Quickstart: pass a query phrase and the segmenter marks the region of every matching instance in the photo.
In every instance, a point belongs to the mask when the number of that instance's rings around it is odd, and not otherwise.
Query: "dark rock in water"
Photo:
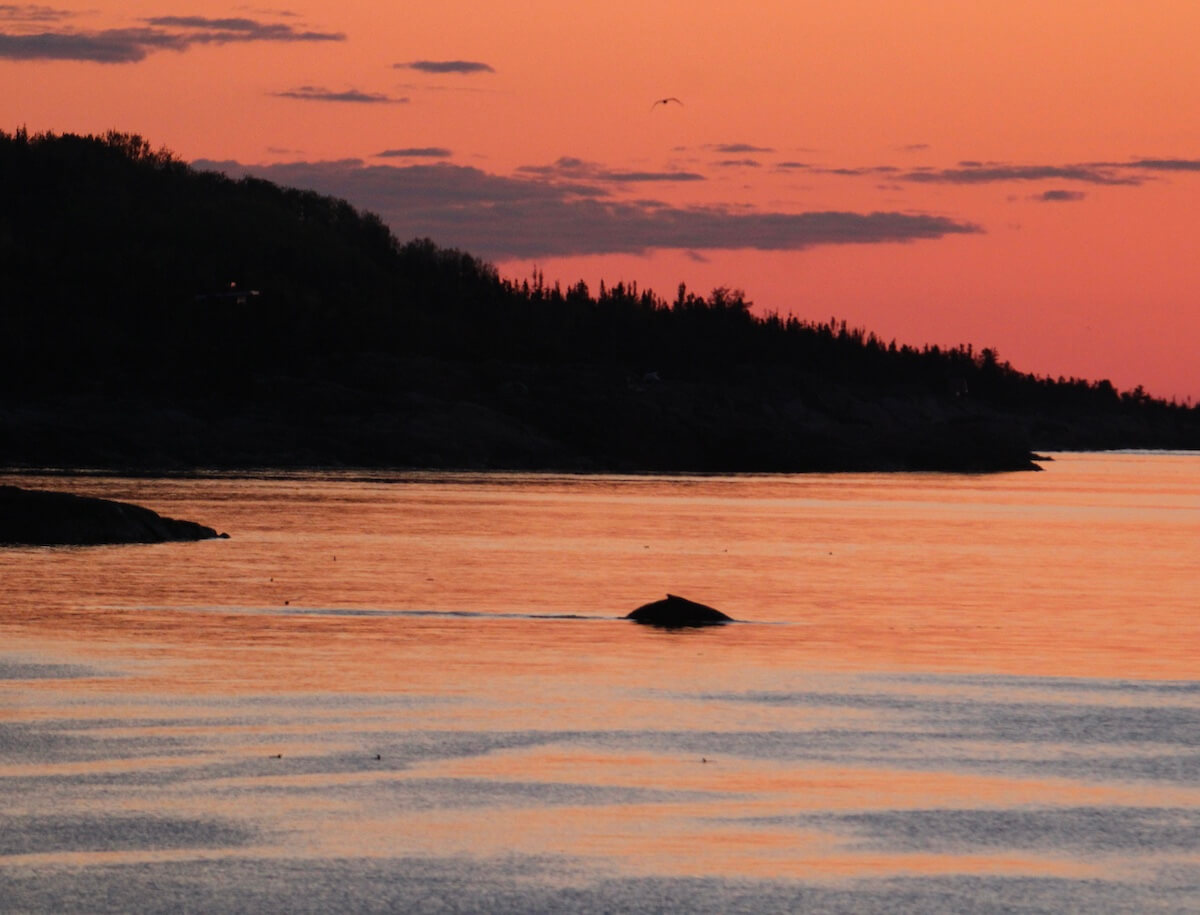
[[[629,613],[625,618],[641,623],[671,628],[701,626],[718,624],[734,621],[731,617],[711,607],[673,595],[669,594],[665,599],[646,604]]]
[[[24,489],[12,486],[0,486],[0,543],[27,545],[88,545],[202,540],[226,536],[209,527],[192,522],[163,517],[146,508],[122,502],[79,496],[67,493]]]

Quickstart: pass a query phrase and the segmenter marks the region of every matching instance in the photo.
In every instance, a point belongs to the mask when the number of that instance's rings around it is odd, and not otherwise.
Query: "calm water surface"
[[[628,477],[337,474],[157,479],[12,475],[6,481],[123,499],[229,531],[232,539],[191,544],[50,549],[0,548],[0,911],[491,911],[1200,912],[1200,454],[1059,454],[1043,474]],[[668,591],[720,607],[740,623],[671,633],[618,619]]]

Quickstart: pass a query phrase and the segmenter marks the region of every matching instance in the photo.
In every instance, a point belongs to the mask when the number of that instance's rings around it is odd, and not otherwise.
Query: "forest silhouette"
[[[901,346],[839,321],[813,322],[754,311],[739,289],[719,288],[702,297],[681,286],[671,299],[632,284],[548,286],[539,273],[523,282],[502,278],[491,264],[423,238],[400,243],[377,216],[315,192],[197,170],[135,134],[0,134],[0,280],[0,464],[133,470],[328,466],[647,471],[996,470],[1033,468],[1031,449],[1200,448],[1200,416],[1194,408],[1149,397],[1141,388],[1120,393],[1107,381],[1038,377],[1014,369],[992,349]]]

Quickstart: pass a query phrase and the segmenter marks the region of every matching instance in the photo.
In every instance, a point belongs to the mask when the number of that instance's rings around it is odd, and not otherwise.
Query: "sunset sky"
[[[276,7],[167,0],[92,0],[84,5],[0,4],[0,129],[67,132],[134,131],[197,165],[332,193],[380,214],[402,240],[421,235],[478,254],[517,280],[538,267],[550,281],[636,281],[670,298],[681,280],[702,294],[719,284],[743,289],[757,307],[821,321],[835,316],[899,342],[989,345],[1020,369],[1041,374],[1109,378],[1122,389],[1141,384],[1157,396],[1200,399],[1196,346],[1200,338],[1200,3],[1189,0],[911,0],[615,2],[611,0],[401,3],[301,0]]]

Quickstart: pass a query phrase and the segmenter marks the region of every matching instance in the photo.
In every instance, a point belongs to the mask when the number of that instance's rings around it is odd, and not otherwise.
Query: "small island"
[[[11,486],[0,486],[0,544],[34,546],[72,545],[84,546],[89,545],[191,541],[228,537],[211,528],[194,522],[164,517],[149,509],[128,503],[53,491],[32,490]]]

